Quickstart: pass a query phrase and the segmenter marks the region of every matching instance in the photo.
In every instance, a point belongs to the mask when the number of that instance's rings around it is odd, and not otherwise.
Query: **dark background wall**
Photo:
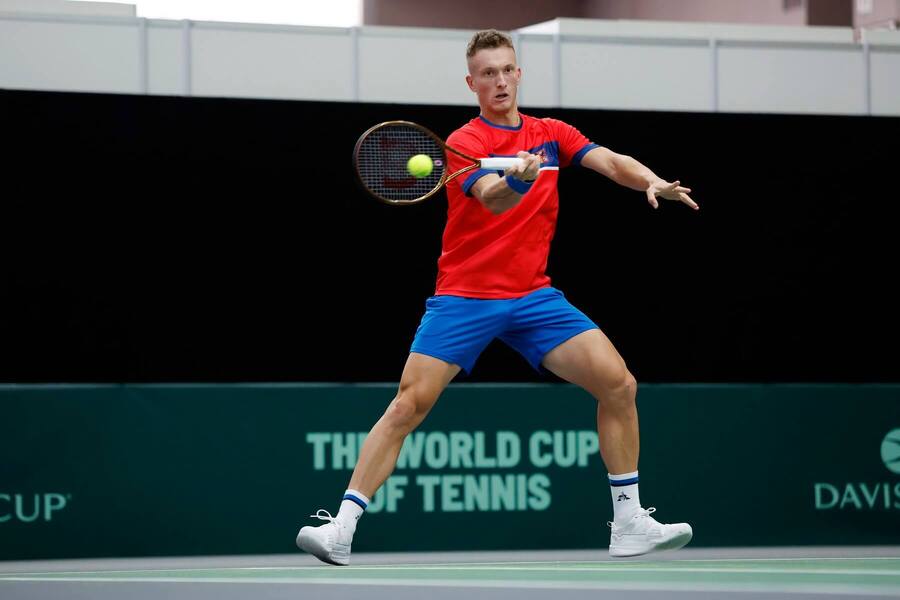
[[[153,97],[0,91],[0,124],[7,152],[0,210],[3,281],[0,290],[0,380],[8,382],[155,381],[392,381],[398,378],[427,296],[432,292],[446,205],[444,196],[413,207],[386,207],[360,193],[354,182],[349,154],[359,133],[376,122],[399,117],[424,123],[444,137],[478,112],[474,107],[416,106]],[[890,179],[897,159],[888,142],[900,138],[900,119],[593,111],[534,109],[530,114],[563,118],[599,143],[636,157],[664,177],[683,180],[703,209],[698,213],[670,202],[653,212],[642,197],[582,168],[562,172],[560,221],[548,268],[553,281],[611,337],[640,381],[897,381],[896,223],[899,211]],[[539,380],[513,352],[496,342],[482,357],[470,380]]]

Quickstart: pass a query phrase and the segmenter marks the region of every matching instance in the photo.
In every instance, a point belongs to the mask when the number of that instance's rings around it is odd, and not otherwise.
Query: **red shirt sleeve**
[[[568,166],[569,164],[580,165],[582,158],[591,150],[600,146],[591,141],[586,137],[576,128],[562,121],[555,119],[547,119],[556,138],[559,143],[559,155],[560,167]]]

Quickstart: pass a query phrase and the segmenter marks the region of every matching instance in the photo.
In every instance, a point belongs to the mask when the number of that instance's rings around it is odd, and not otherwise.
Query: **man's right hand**
[[[523,165],[511,167],[504,172],[505,176],[513,176],[521,180],[530,182],[537,178],[541,163],[541,157],[524,151],[517,152],[517,158],[523,159],[524,163]]]

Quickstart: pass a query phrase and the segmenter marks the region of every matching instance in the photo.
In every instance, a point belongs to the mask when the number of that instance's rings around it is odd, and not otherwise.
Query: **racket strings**
[[[443,149],[433,138],[423,131],[411,126],[400,124],[389,124],[370,132],[360,143],[357,151],[356,166],[361,181],[370,192],[389,202],[410,202],[415,201],[429,194],[440,184],[446,167]],[[410,158],[420,153],[429,156],[434,164],[432,172],[426,177],[416,178],[407,171],[407,163]]]

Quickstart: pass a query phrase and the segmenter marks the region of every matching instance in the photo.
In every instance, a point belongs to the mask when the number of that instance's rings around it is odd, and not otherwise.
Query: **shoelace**
[[[648,517],[657,510],[655,507],[650,507],[646,509],[642,508],[631,518],[643,518]],[[612,522],[607,522],[608,527],[612,528],[614,523]]]
[[[317,518],[324,521],[328,521],[334,523],[336,522],[336,517],[334,517],[326,510],[322,509],[318,509],[316,514],[309,516],[312,518]],[[324,513],[324,517],[322,514],[319,513]]]

